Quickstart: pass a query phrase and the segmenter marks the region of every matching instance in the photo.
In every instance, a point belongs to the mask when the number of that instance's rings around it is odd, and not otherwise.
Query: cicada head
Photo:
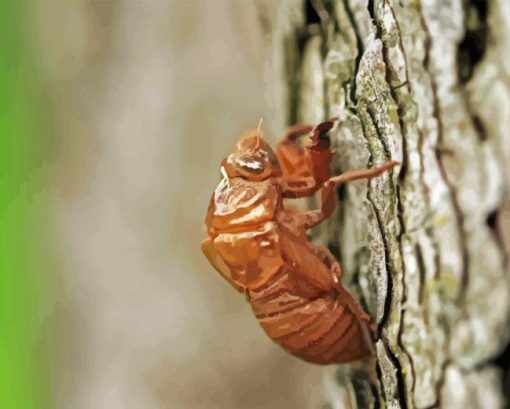
[[[239,141],[235,146],[232,153],[223,161],[222,165],[229,177],[234,177],[239,176],[247,180],[258,181],[264,180],[268,178],[281,176],[281,169],[275,153],[265,139],[264,139],[260,130],[248,131]]]

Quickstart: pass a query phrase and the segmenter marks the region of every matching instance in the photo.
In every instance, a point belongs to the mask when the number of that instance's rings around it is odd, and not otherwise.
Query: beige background
[[[277,17],[278,3],[216,2],[53,2],[37,3],[32,16],[33,36],[29,39],[37,50],[62,146],[58,147],[60,248],[64,262],[61,274],[64,287],[60,360],[57,364],[59,408],[307,408],[312,406],[323,371],[287,355],[263,335],[243,298],[230,288],[207,263],[198,248],[204,235],[201,228],[209,198],[219,178],[218,165],[244,128],[256,127],[261,116],[267,133],[274,135],[283,132],[282,90],[277,80],[279,66],[271,56],[271,44],[266,33],[262,33],[256,11],[260,6],[276,11],[268,15]]]

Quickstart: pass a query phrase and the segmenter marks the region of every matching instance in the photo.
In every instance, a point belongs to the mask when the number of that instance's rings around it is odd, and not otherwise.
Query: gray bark
[[[508,197],[504,194],[510,162],[510,147],[507,134],[510,121],[510,70],[505,62],[510,52],[510,3],[505,0],[471,3],[458,0],[399,1],[395,0],[339,0],[313,3],[321,22],[303,18],[301,3],[282,3],[289,17],[284,24],[283,42],[275,42],[285,57],[289,90],[287,98],[289,122],[317,123],[332,116],[340,117],[340,124],[332,134],[335,173],[375,165],[392,158],[403,164],[397,171],[369,182],[354,182],[341,191],[341,209],[315,236],[338,254],[345,269],[344,281],[379,325],[375,360],[338,368],[334,381],[326,382],[323,398],[316,406],[327,408],[432,408],[504,408],[504,391],[510,388],[504,366],[509,335],[510,285],[506,255],[508,247]]]

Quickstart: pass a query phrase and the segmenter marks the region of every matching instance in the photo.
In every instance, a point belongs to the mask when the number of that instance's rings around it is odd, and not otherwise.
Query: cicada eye
[[[252,156],[244,155],[235,158],[235,163],[242,168],[250,173],[257,174],[261,174],[264,170],[264,164],[261,160]]]

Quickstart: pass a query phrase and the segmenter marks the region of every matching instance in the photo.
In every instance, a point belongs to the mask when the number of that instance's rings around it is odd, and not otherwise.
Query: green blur
[[[24,24],[30,3],[12,2],[0,2],[0,409],[54,408],[54,371],[55,361],[54,344],[56,316],[54,309],[56,271],[53,253],[51,202],[56,199],[50,184],[52,171],[49,155],[52,148],[48,104],[45,100],[31,54],[31,44]]]

